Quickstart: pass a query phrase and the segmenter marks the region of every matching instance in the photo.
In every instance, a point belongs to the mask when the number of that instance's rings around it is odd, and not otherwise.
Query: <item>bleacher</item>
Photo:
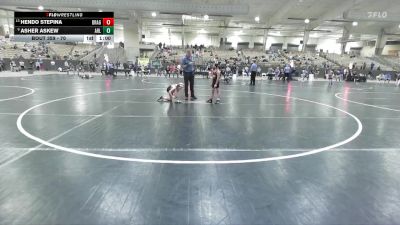
[[[97,60],[97,64],[98,62],[100,66],[101,65],[105,62],[106,62],[106,55],[107,57],[107,61],[113,63],[120,62],[121,65],[125,62],[127,61],[126,53],[124,48],[120,48],[108,49],[107,47],[103,47],[97,50],[96,49]],[[89,61],[93,61],[93,56],[91,55],[89,55],[80,60],[82,61],[84,60]],[[86,57],[89,57],[87,60]]]
[[[180,60],[185,53],[185,51],[184,49],[174,48],[169,48],[171,49],[166,49],[157,51],[157,53],[153,54],[153,55],[151,59],[163,61],[172,62],[172,61],[175,62],[181,61]]]
[[[221,59],[235,59],[239,57],[237,52],[233,50],[223,50],[215,49],[217,50],[213,50],[212,52],[215,58],[216,57],[217,57]]]
[[[103,53],[106,49],[106,47],[104,46],[99,46],[88,54],[81,57],[80,60],[83,61],[90,62],[94,60],[95,56],[97,57],[95,58],[98,58],[103,55]]]
[[[87,55],[99,47],[97,45],[87,44],[79,44],[74,46],[73,45],[72,54],[75,59],[79,59]]]
[[[364,64],[365,62],[366,66],[366,70],[370,68],[371,63],[375,63],[374,69],[375,71],[378,67],[379,68],[383,71],[387,71],[392,70],[392,68],[376,61],[371,58],[367,58],[360,56],[351,56],[346,54],[342,55],[331,53],[327,53],[326,56],[329,59],[344,67],[348,67],[350,63],[354,64],[357,69],[360,69]]]
[[[46,57],[47,53],[45,47],[36,43],[25,43],[19,42],[1,41],[0,46],[0,54],[2,58],[21,58],[21,57],[26,59],[31,58]]]
[[[261,51],[257,50],[249,49],[244,49],[246,50],[241,50],[242,54],[243,52],[244,57],[250,57],[250,59],[253,59],[257,57],[258,58],[267,57],[267,54]]]
[[[321,67],[324,65],[328,65],[332,67],[336,66],[331,62],[325,58],[320,55],[319,53],[313,52],[295,52],[283,53],[285,52],[281,53],[289,60],[294,60],[296,66],[304,66],[308,65],[313,66],[317,66]]]
[[[234,58],[238,58],[238,55],[236,51],[227,50],[223,50],[210,48],[204,48],[206,49],[196,51],[195,49],[193,55],[195,59],[195,60],[202,61],[206,62],[214,60],[214,58],[222,59],[222,60]],[[172,49],[167,49],[162,51],[158,51],[153,57],[154,59],[158,59],[167,61],[171,62],[172,61],[176,62],[181,60],[181,59],[186,53],[186,49],[178,48],[170,48]]]
[[[56,57],[57,58],[61,59],[68,58],[71,56],[72,58],[71,54],[74,47],[74,45],[58,44],[51,43],[47,45],[49,49]]]
[[[280,67],[288,63],[293,60],[297,68],[307,65],[320,68],[324,65],[329,65],[333,67],[343,66],[348,67],[350,63],[354,64],[358,70],[366,63],[366,69],[370,68],[371,63],[375,63],[374,70],[378,68],[383,71],[400,70],[400,58],[391,56],[374,56],[369,58],[358,56],[342,55],[331,53],[324,53],[320,54],[315,52],[286,52],[266,53],[257,49],[230,50],[209,47],[201,50],[194,50],[194,56],[196,65],[205,65],[218,59],[219,62],[232,64],[235,63],[239,66],[243,67],[251,63],[252,59],[257,59],[257,64],[263,68],[271,68]],[[67,44],[56,44],[52,43],[48,44],[11,42],[4,39],[0,41],[0,56],[3,58],[23,58],[27,59],[44,58],[48,57],[53,59],[73,59],[85,61],[93,61],[95,53],[99,63],[104,62],[104,54],[108,55],[109,61],[114,62],[118,61],[122,63],[126,61],[124,49],[120,48],[109,49],[100,46],[88,44],[79,44],[75,45]],[[150,60],[157,59],[161,61],[162,65],[174,62],[180,62],[181,58],[186,54],[186,48],[172,48],[168,49],[154,51]]]
[[[396,70],[400,70],[400,57],[392,56],[381,56],[383,57],[378,57],[384,60],[384,62],[387,62],[387,65],[391,67]]]
[[[267,68],[271,68],[280,67],[287,63],[289,63],[289,57],[287,56],[282,52],[280,52],[266,53],[260,50],[251,49],[241,50],[241,55],[243,55],[243,61],[245,64],[249,64],[253,61],[251,60],[256,60],[257,64],[264,70],[267,70]]]

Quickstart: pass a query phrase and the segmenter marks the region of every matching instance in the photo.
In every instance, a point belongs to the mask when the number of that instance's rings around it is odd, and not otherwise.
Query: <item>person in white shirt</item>
[[[68,71],[69,67],[69,64],[67,60],[64,62],[64,66]]]
[[[262,70],[260,66],[258,66],[257,71],[257,76],[261,76],[261,72]]]
[[[16,65],[15,61],[12,61],[10,62],[11,72],[15,72],[15,69]]]
[[[396,79],[396,86],[399,86],[400,84],[400,72],[398,72],[396,76],[397,76]]]
[[[35,63],[36,70],[40,70],[40,63],[41,62],[37,61]]]
[[[24,70],[25,65],[24,67],[24,61],[20,61],[19,64],[21,70]]]
[[[227,76],[231,76],[231,69],[229,65],[229,63],[226,67],[226,74]]]

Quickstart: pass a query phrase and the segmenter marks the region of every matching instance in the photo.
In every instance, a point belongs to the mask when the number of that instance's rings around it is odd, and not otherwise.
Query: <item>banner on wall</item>
[[[151,63],[151,68],[156,68],[157,69],[161,68],[161,62],[158,60],[152,60]]]
[[[149,62],[149,58],[138,58],[138,63],[141,65],[148,65]]]

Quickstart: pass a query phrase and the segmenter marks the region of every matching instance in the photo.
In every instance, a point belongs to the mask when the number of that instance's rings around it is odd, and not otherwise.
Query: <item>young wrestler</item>
[[[211,96],[209,100],[207,100],[207,103],[211,103],[213,102],[213,98],[216,97],[216,102],[214,103],[219,104],[220,102],[219,84],[221,73],[218,64],[215,64],[212,69],[211,72],[212,83],[211,88],[212,86],[212,92]]]
[[[173,102],[174,99],[177,99],[177,95],[179,92],[184,86],[184,84],[183,83],[180,83],[176,84],[172,84],[167,87],[167,89],[168,97],[162,96],[156,101],[163,102]],[[180,103],[180,101],[178,100],[174,101],[177,103]]]

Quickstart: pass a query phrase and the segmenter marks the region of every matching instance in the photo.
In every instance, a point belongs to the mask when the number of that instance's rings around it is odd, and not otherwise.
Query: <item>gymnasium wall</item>
[[[361,56],[366,57],[372,57],[375,53],[375,47],[373,46],[364,46],[361,51]]]
[[[340,54],[341,49],[340,51],[341,46],[340,43],[336,43],[336,40],[334,39],[323,39],[319,38],[317,42],[317,50],[318,52],[321,48],[323,51],[324,52]]]
[[[350,52],[351,47],[352,48],[356,48],[363,47],[363,42],[359,41],[361,42],[348,42],[346,45],[345,52]]]
[[[153,33],[148,32],[146,35],[145,42],[161,43],[159,42],[164,43],[167,45],[177,46],[181,46],[182,42],[181,38],[181,34],[177,33],[170,33],[172,34],[164,33]],[[219,39],[217,35],[200,34],[186,33],[185,36],[185,44],[193,45],[197,44],[200,45],[202,44],[206,46],[219,46]]]
[[[254,47],[254,42],[263,43],[263,38],[262,36],[258,36],[242,35],[237,35],[239,36],[234,35],[227,38],[227,41],[232,43],[232,47],[236,49],[237,48],[237,44],[241,42],[248,42],[251,49],[252,48]]]
[[[397,56],[399,56],[400,54],[400,45],[386,45],[383,50],[382,55],[390,55],[395,56],[397,51]]]
[[[206,46],[219,46],[219,36],[215,35],[190,33],[185,33],[185,43],[191,45],[198,44],[198,45],[202,44]],[[158,43],[160,42],[175,46],[181,46],[181,34],[177,33],[171,33],[170,35],[167,33],[152,33],[148,32],[144,41]],[[324,52],[340,54],[341,44],[337,43],[335,39],[317,38],[311,38],[311,36],[307,44],[312,45],[316,45],[316,51],[324,50],[322,51]],[[279,43],[283,43],[283,49],[287,49],[288,44],[300,45],[298,49],[300,52],[303,46],[299,42],[303,40],[303,37],[291,37],[273,36],[269,36],[266,43],[266,49],[270,48],[272,44]],[[263,36],[239,35],[232,35],[227,38],[228,42],[232,43],[231,47],[236,48],[238,43],[243,42],[249,42],[249,48],[253,48],[255,43],[263,43]],[[386,45],[383,51],[383,55],[388,55],[396,51],[400,51],[400,45]],[[375,48],[373,47],[366,46],[361,50],[361,55],[368,57],[373,55]],[[363,42],[350,42],[346,44],[345,52],[349,52],[351,48],[363,47]],[[123,30],[121,31],[116,30],[115,37],[116,43],[123,39]]]
[[[167,33],[152,33],[148,32],[144,35],[146,36],[145,41],[148,42],[160,43],[165,43],[168,45],[181,46],[181,34],[177,33],[171,33],[170,35]],[[185,36],[185,43],[191,45],[198,44],[198,45],[202,44],[206,46],[219,46],[219,36],[206,34],[186,33]],[[340,53],[340,44],[336,44],[336,40],[332,39],[325,39],[309,38],[308,44],[312,44],[317,45],[316,51],[318,51],[321,49],[330,53]],[[255,43],[263,43],[263,36],[241,35],[232,35],[227,37],[227,42],[232,43],[232,48],[237,48],[237,44],[241,42],[249,42],[249,48],[253,48]],[[273,36],[269,36],[266,45],[266,49],[269,49],[272,44],[277,43],[283,43],[283,49],[286,49],[288,44],[294,44],[299,45],[299,52],[302,48],[302,46],[299,42],[303,40],[303,37],[291,37]],[[114,37],[117,39],[119,37]]]

